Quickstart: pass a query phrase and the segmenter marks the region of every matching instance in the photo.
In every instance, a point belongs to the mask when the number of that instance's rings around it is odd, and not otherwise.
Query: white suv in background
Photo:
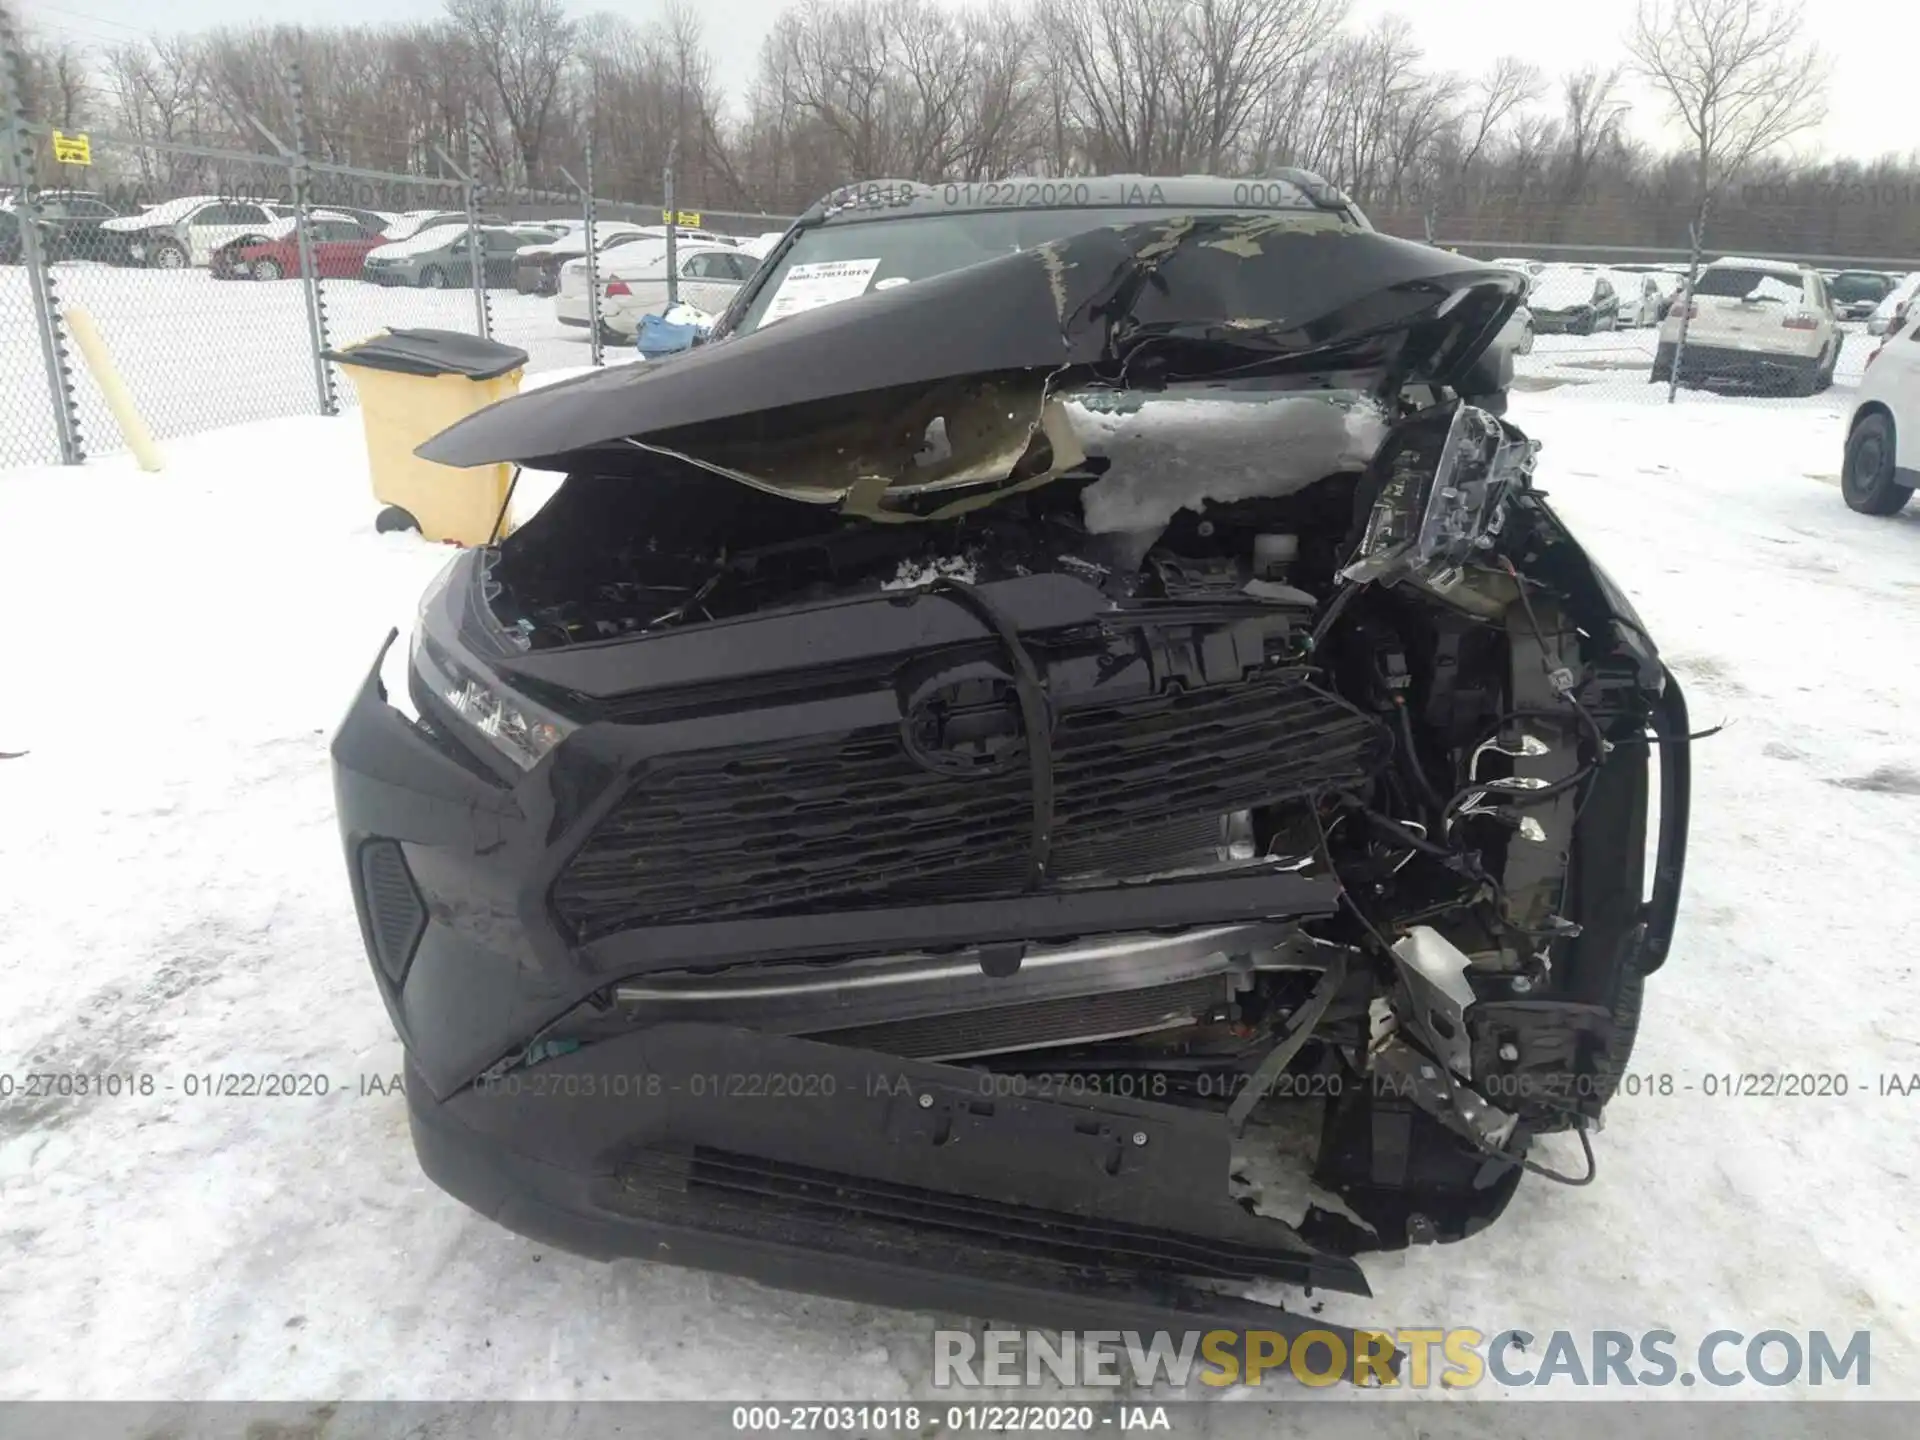
[[[1886,516],[1903,508],[1920,482],[1920,324],[1910,320],[1893,333],[1869,357],[1849,426],[1842,472],[1842,494],[1849,507],[1864,514]]]
[[[1650,379],[1670,380],[1683,317],[1690,315],[1680,383],[1778,391],[1808,396],[1830,387],[1843,338],[1821,276],[1812,269],[1788,262],[1726,257],[1702,268],[1692,294],[1680,293],[1661,327]]]

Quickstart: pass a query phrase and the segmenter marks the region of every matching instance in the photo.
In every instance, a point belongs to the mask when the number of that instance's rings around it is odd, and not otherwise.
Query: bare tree
[[[543,151],[575,44],[576,28],[558,0],[447,0],[447,14],[471,47],[478,66],[499,100],[523,177],[529,181],[540,172]]]
[[[1561,84],[1564,121],[1562,135],[1565,158],[1565,201],[1576,204],[1586,187],[1596,158],[1603,147],[1617,140],[1629,106],[1617,93],[1623,72],[1619,66],[1604,70],[1591,65],[1564,75]]]
[[[1217,174],[1231,161],[1254,110],[1272,79],[1295,71],[1344,20],[1348,0],[1195,0],[1180,13],[1182,55],[1172,67],[1176,83],[1182,86],[1182,107],[1190,142],[1183,149],[1183,162]]]
[[[287,135],[286,60],[298,57],[306,78],[306,140],[323,159],[420,177],[391,187],[393,209],[451,201],[437,149],[459,154],[471,122],[483,176],[552,188],[555,162],[574,168],[591,132],[602,198],[657,202],[668,148],[677,145],[676,183],[688,209],[795,211],[848,178],[968,179],[1123,170],[1261,175],[1290,164],[1319,172],[1357,197],[1380,226],[1404,234],[1449,232],[1521,247],[1531,240],[1685,247],[1705,195],[1722,249],[1893,257],[1920,253],[1920,212],[1904,206],[1819,204],[1820,184],[1899,191],[1920,184],[1920,155],[1813,165],[1777,144],[1810,117],[1813,72],[1797,43],[1779,43],[1782,0],[1657,0],[1644,25],[1689,143],[1678,156],[1625,138],[1619,74],[1595,66],[1555,79],[1549,95],[1524,64],[1497,59],[1475,77],[1436,71],[1404,24],[1343,25],[1342,0],[987,0],[797,0],[776,20],[745,101],[730,112],[693,12],[662,7],[643,23],[587,12],[566,31],[551,0],[457,0],[465,19],[344,26],[259,24],[91,49],[29,34],[28,108],[42,122],[135,138],[119,148],[96,136],[94,184],[146,183],[150,198],[281,180],[277,162],[221,161],[155,149],[151,141],[249,153],[265,149],[251,118]],[[36,174],[59,172],[43,144]]]
[[[1466,179],[1498,129],[1519,109],[1538,100],[1544,92],[1544,82],[1537,67],[1513,57],[1501,57],[1474,86],[1474,104],[1466,116],[1467,132],[1459,168],[1462,179]]]
[[[1039,0],[1040,23],[1048,32],[1056,73],[1052,81],[1070,92],[1069,113],[1093,170],[1155,172],[1168,167],[1167,155],[1180,123],[1175,77],[1183,64],[1180,9],[1175,0]]]
[[[1818,125],[1825,117],[1826,62],[1815,46],[1801,43],[1802,15],[1798,0],[1657,0],[1650,5],[1643,2],[1627,41],[1636,70],[1663,94],[1672,117],[1689,136],[1695,171],[1699,223],[1703,225],[1712,200],[1732,176],[1759,155]]]

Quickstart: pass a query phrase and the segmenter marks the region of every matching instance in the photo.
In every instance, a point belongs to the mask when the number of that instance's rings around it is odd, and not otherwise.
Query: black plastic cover
[[[548,386],[462,420],[416,449],[422,458],[457,467],[508,461],[560,470],[576,469],[583,449],[887,389],[997,373],[1039,371],[1064,391],[1095,375],[1151,385],[1267,366],[1298,377],[1343,372],[1384,372],[1447,384],[1466,372],[1518,303],[1525,277],[1428,246],[1340,224],[1318,211],[1299,216],[1202,216],[1106,227],[898,287],[829,305],[690,351],[670,366],[619,366]]]
[[[528,352],[463,332],[424,328],[394,330],[347,349],[323,351],[323,358],[351,366],[421,376],[459,375],[477,381],[496,379],[528,364]]]

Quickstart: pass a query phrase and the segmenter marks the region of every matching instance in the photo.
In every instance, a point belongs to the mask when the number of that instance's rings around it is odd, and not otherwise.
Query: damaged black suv
[[[431,1178],[515,1231],[589,1255],[661,1258],[858,1299],[1080,1328],[1299,1327],[1248,1289],[1275,1282],[1366,1294],[1355,1254],[1471,1235],[1498,1215],[1528,1170],[1579,1182],[1594,1163],[1589,1136],[1630,1055],[1646,976],[1665,960],[1680,888],[1689,796],[1684,700],[1638,618],[1533,487],[1535,445],[1503,417],[1510,364],[1496,343],[1524,277],[1376,231],[1342,196],[1306,174],[1253,182],[1140,179],[855,187],[801,219],[702,346],[662,366],[616,367],[503,402],[443,432],[420,453],[453,466],[512,461],[567,476],[523,529],[453,561],[422,602],[404,699],[386,694],[377,661],[333,743],[338,814],[372,973],[405,1046],[414,1143]]]

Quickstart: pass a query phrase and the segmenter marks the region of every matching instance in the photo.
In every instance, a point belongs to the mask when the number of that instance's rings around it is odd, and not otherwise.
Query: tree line
[[[1797,0],[1671,0],[1678,9],[1643,11],[1618,66],[1586,63],[1555,74],[1498,53],[1466,75],[1432,65],[1404,19],[1351,24],[1346,0],[1036,0],[961,6],[936,0],[798,0],[774,21],[743,97],[726,96],[694,12],[676,5],[645,25],[607,14],[571,17],[557,0],[448,0],[442,17],[423,24],[229,27],[90,49],[51,35],[26,36],[28,115],[61,128],[212,147],[265,148],[254,121],[292,139],[291,68],[303,78],[308,151],[334,163],[444,177],[443,153],[473,165],[496,192],[562,191],[561,167],[578,176],[591,137],[598,193],[609,199],[655,203],[670,159],[686,207],[789,215],[844,182],[889,178],[952,180],[1122,172],[1260,177],[1286,165],[1311,169],[1347,190],[1383,229],[1436,240],[1684,247],[1711,205],[1717,247],[1857,254],[1920,255],[1920,151],[1814,163],[1782,153],[1819,118],[1818,56],[1799,42]],[[97,173],[176,192],[234,181],[203,157],[136,148],[107,152]],[[1625,93],[1632,72],[1650,80],[1688,143],[1665,152],[1632,136]],[[1738,50],[1758,18],[1773,21],[1769,48]],[[42,184],[59,174],[46,156]]]

